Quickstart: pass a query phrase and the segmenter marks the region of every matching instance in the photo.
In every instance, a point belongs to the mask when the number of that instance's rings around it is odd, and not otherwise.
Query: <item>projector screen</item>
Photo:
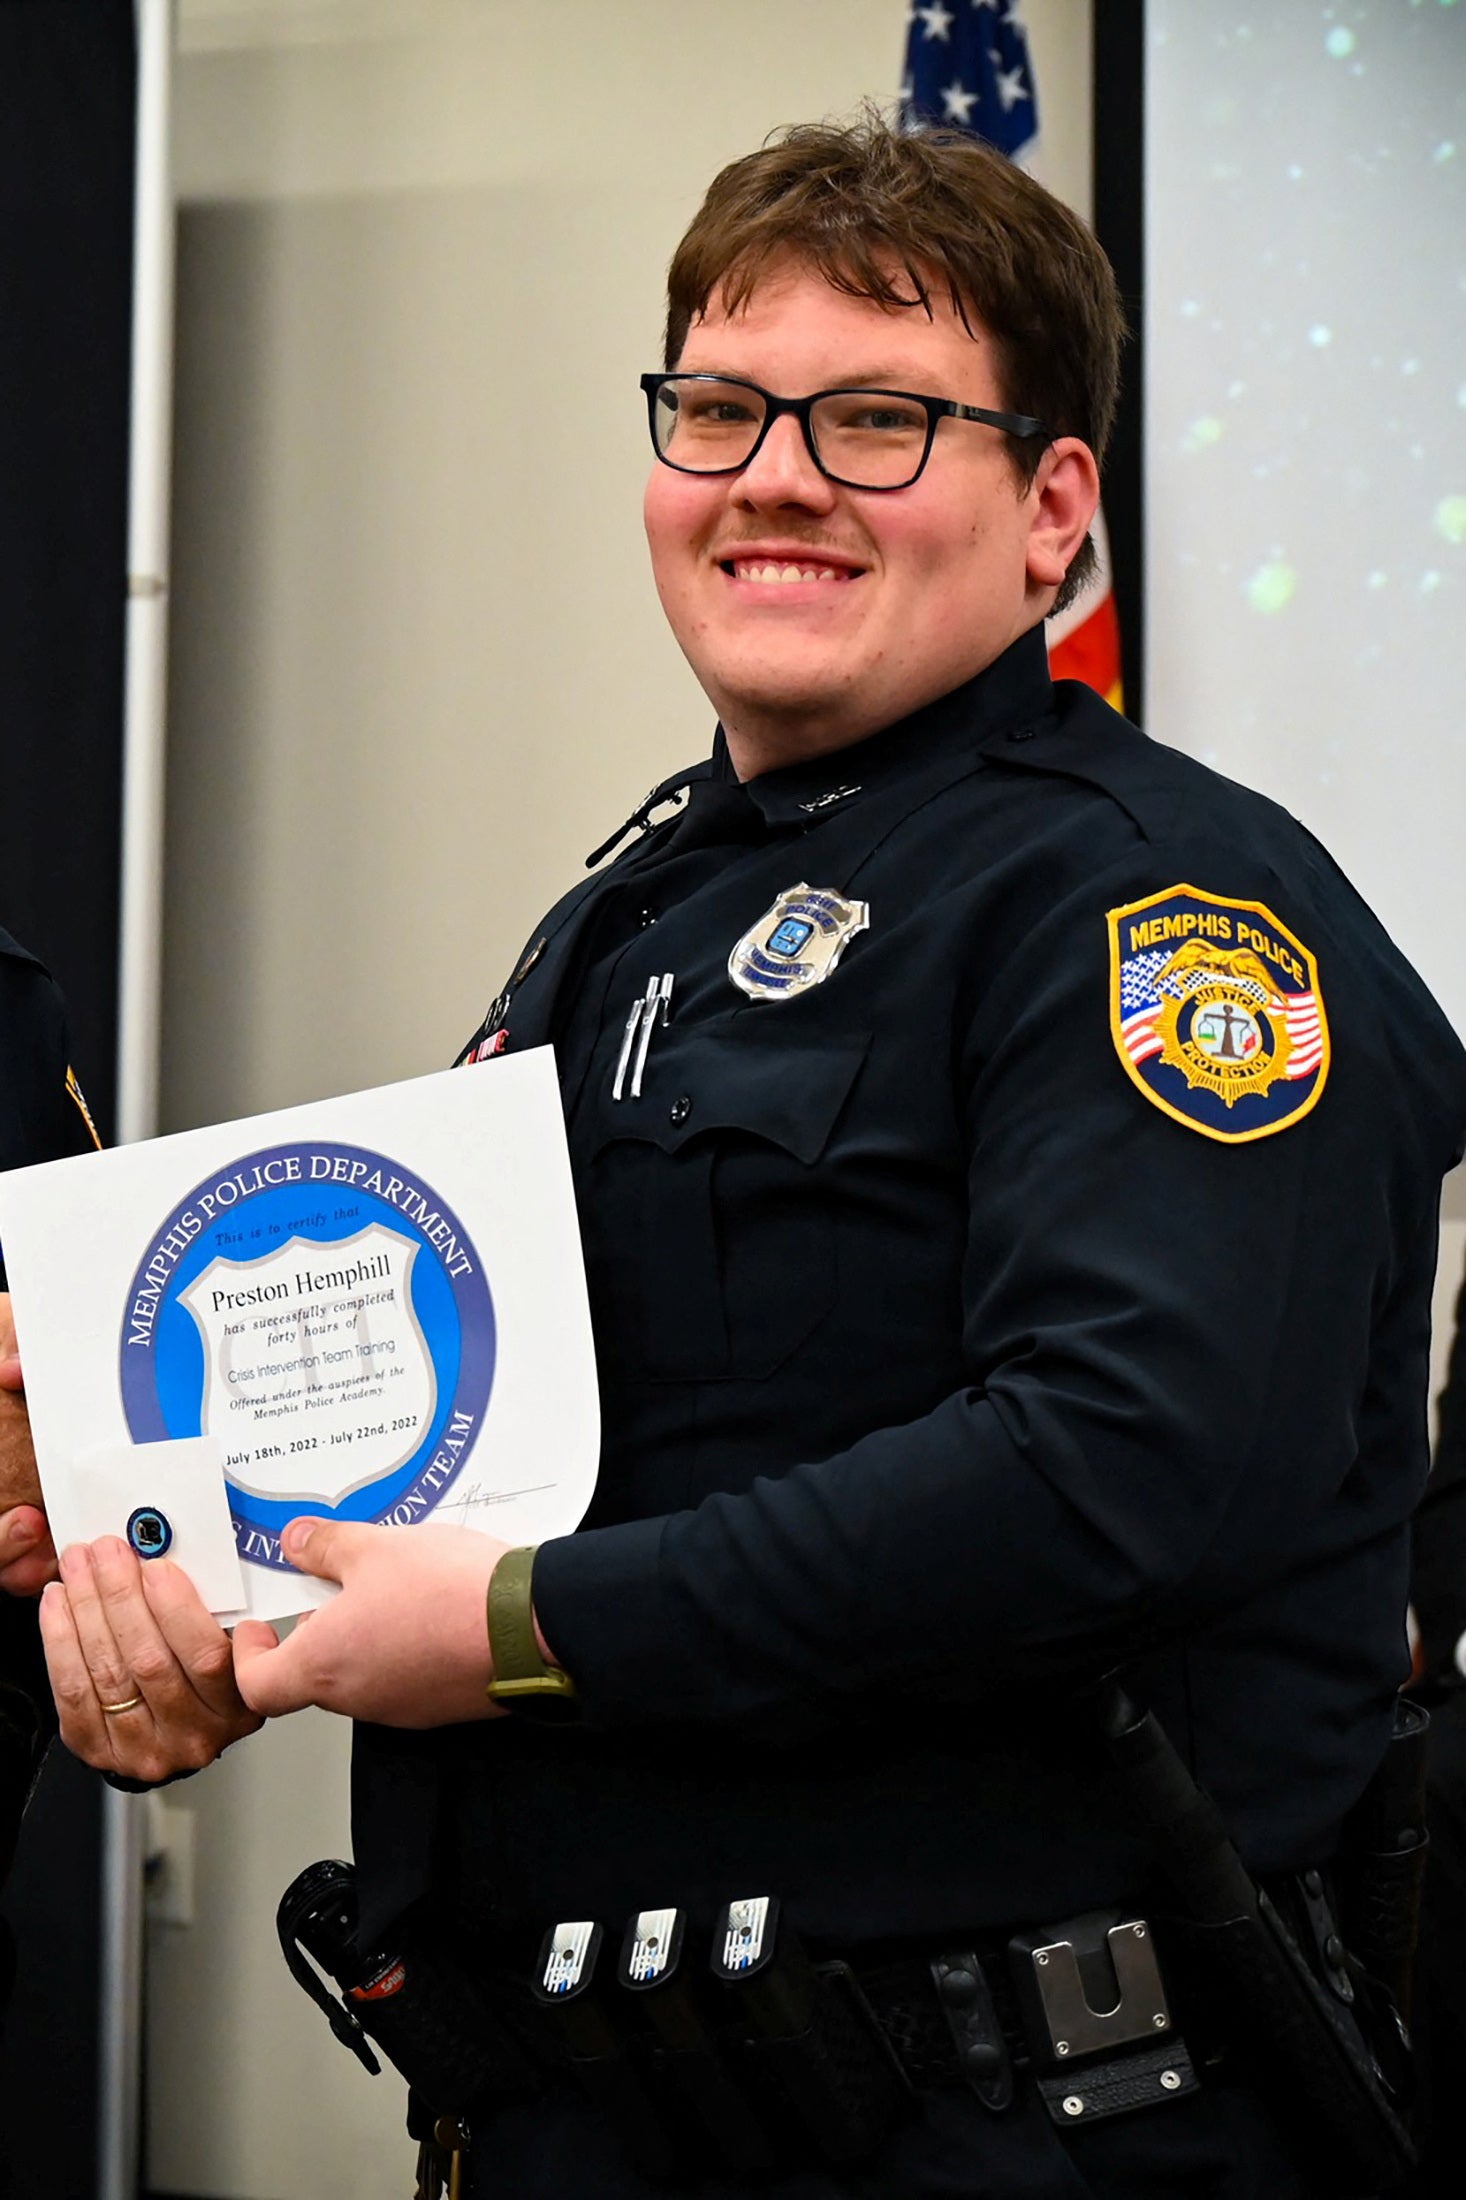
[[[1186,0],[1149,0],[1146,90],[1146,591],[1148,731],[1279,799],[1324,841],[1466,1033],[1466,135],[1466,0],[1282,0],[1220,9]]]

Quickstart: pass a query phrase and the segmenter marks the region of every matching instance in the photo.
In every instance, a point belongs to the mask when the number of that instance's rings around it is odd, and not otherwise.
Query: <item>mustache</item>
[[[831,539],[790,533],[779,535],[776,555],[817,557],[827,555],[847,564],[862,565],[868,562],[851,548]],[[726,540],[719,544],[714,554],[719,561],[725,562],[741,556],[768,552],[769,536],[765,535]]]

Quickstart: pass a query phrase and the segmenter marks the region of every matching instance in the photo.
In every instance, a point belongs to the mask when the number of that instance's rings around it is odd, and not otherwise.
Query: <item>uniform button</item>
[[[692,1111],[693,1105],[691,1097],[685,1094],[678,1097],[672,1104],[669,1111],[669,1120],[674,1127],[679,1127],[687,1121]]]
[[[639,924],[641,929],[646,929],[658,922],[658,913],[650,908],[642,908],[639,917]]]
[[[977,1983],[971,1972],[963,1968],[957,1968],[948,1972],[941,1981],[939,1989],[942,1999],[952,2006],[961,2007],[973,2001],[977,1993]]]

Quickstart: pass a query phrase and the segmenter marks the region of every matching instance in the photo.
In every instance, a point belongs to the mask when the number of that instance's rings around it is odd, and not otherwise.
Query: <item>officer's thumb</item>
[[[290,1522],[282,1532],[282,1548],[287,1558],[300,1572],[338,1582],[344,1579],[343,1571],[363,1538],[373,1533],[367,1524],[303,1516]]]
[[[261,1654],[279,1648],[280,1640],[277,1630],[271,1624],[261,1621],[243,1620],[233,1628],[233,1641],[237,1666],[248,1663]]]

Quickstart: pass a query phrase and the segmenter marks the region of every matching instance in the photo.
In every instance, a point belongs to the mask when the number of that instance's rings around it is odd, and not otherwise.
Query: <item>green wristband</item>
[[[488,1697],[497,1704],[532,1707],[537,1703],[562,1702],[577,1694],[569,1674],[545,1660],[539,1648],[533,1616],[532,1578],[536,1547],[524,1546],[507,1550],[494,1569],[487,1593],[487,1626],[494,1673],[487,1687]]]

